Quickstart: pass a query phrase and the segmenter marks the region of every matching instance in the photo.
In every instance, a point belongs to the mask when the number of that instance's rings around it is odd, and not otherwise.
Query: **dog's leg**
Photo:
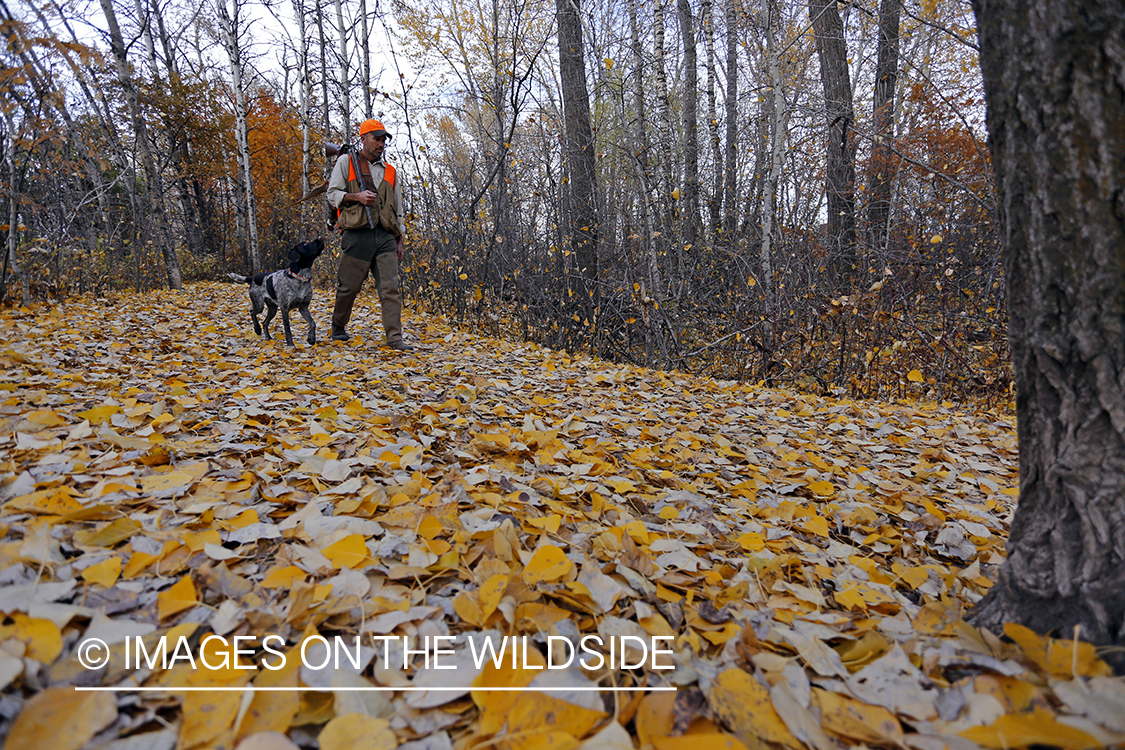
[[[259,322],[258,317],[262,310],[261,306],[252,303],[252,313],[251,315],[255,332],[255,334],[261,336],[262,334],[262,328]]]
[[[281,311],[283,323],[284,333],[286,343],[290,348],[295,346],[292,338],[289,311],[289,307],[282,307]]]
[[[311,345],[316,343],[316,329],[313,317],[310,311],[307,303],[300,306],[298,310],[300,314],[308,324],[309,330],[307,341]]]
[[[266,303],[268,310],[262,326],[264,338],[267,340],[272,340],[269,331],[269,327],[270,323],[275,316],[278,310],[277,306],[268,300]]]

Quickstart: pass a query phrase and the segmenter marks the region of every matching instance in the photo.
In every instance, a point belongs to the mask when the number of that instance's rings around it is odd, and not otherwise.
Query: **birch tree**
[[[231,8],[227,8],[227,0],[216,0],[218,21],[230,68],[236,120],[236,145],[241,181],[245,197],[244,205],[248,256],[251,273],[257,273],[261,268],[250,150],[248,127],[248,106],[246,92],[244,88],[244,74],[240,41],[241,24],[240,17],[243,0],[230,0]]]

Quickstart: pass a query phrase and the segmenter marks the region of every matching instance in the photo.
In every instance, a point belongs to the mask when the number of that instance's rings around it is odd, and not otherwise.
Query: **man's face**
[[[361,141],[368,156],[370,161],[377,161],[382,157],[386,143],[386,135],[378,135],[370,132],[365,134],[361,137]]]

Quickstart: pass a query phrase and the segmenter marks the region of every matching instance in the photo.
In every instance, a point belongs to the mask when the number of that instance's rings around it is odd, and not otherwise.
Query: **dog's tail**
[[[228,277],[234,281],[240,283],[250,284],[252,281],[252,277],[239,275],[234,273],[227,273]]]

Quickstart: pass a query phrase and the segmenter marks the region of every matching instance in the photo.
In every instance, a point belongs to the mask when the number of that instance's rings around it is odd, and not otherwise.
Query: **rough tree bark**
[[[578,0],[556,0],[560,63],[560,76],[564,113],[564,125],[571,214],[568,224],[568,232],[585,286],[584,303],[590,311],[597,307],[596,282],[598,275],[598,227],[596,209],[596,177],[594,147],[584,60],[583,37]]]
[[[1077,627],[1081,638],[1102,645],[1125,645],[1125,275],[1125,44],[1125,8],[1119,0],[973,0],[978,22],[991,151],[998,187],[1010,317],[1009,333],[1016,379],[1020,475],[1019,504],[1011,526],[1007,557],[994,587],[976,609],[977,622],[993,628],[1012,620],[1037,630],[1072,637]],[[1121,648],[1107,654],[1119,672],[1125,670]]]
[[[830,245],[830,269],[833,282],[838,290],[847,289],[855,264],[855,168],[854,163],[855,145],[852,133],[855,119],[843,24],[837,8],[837,0],[809,0],[808,6],[820,64],[820,74],[824,90],[827,133],[826,187],[828,216],[827,228]]]

